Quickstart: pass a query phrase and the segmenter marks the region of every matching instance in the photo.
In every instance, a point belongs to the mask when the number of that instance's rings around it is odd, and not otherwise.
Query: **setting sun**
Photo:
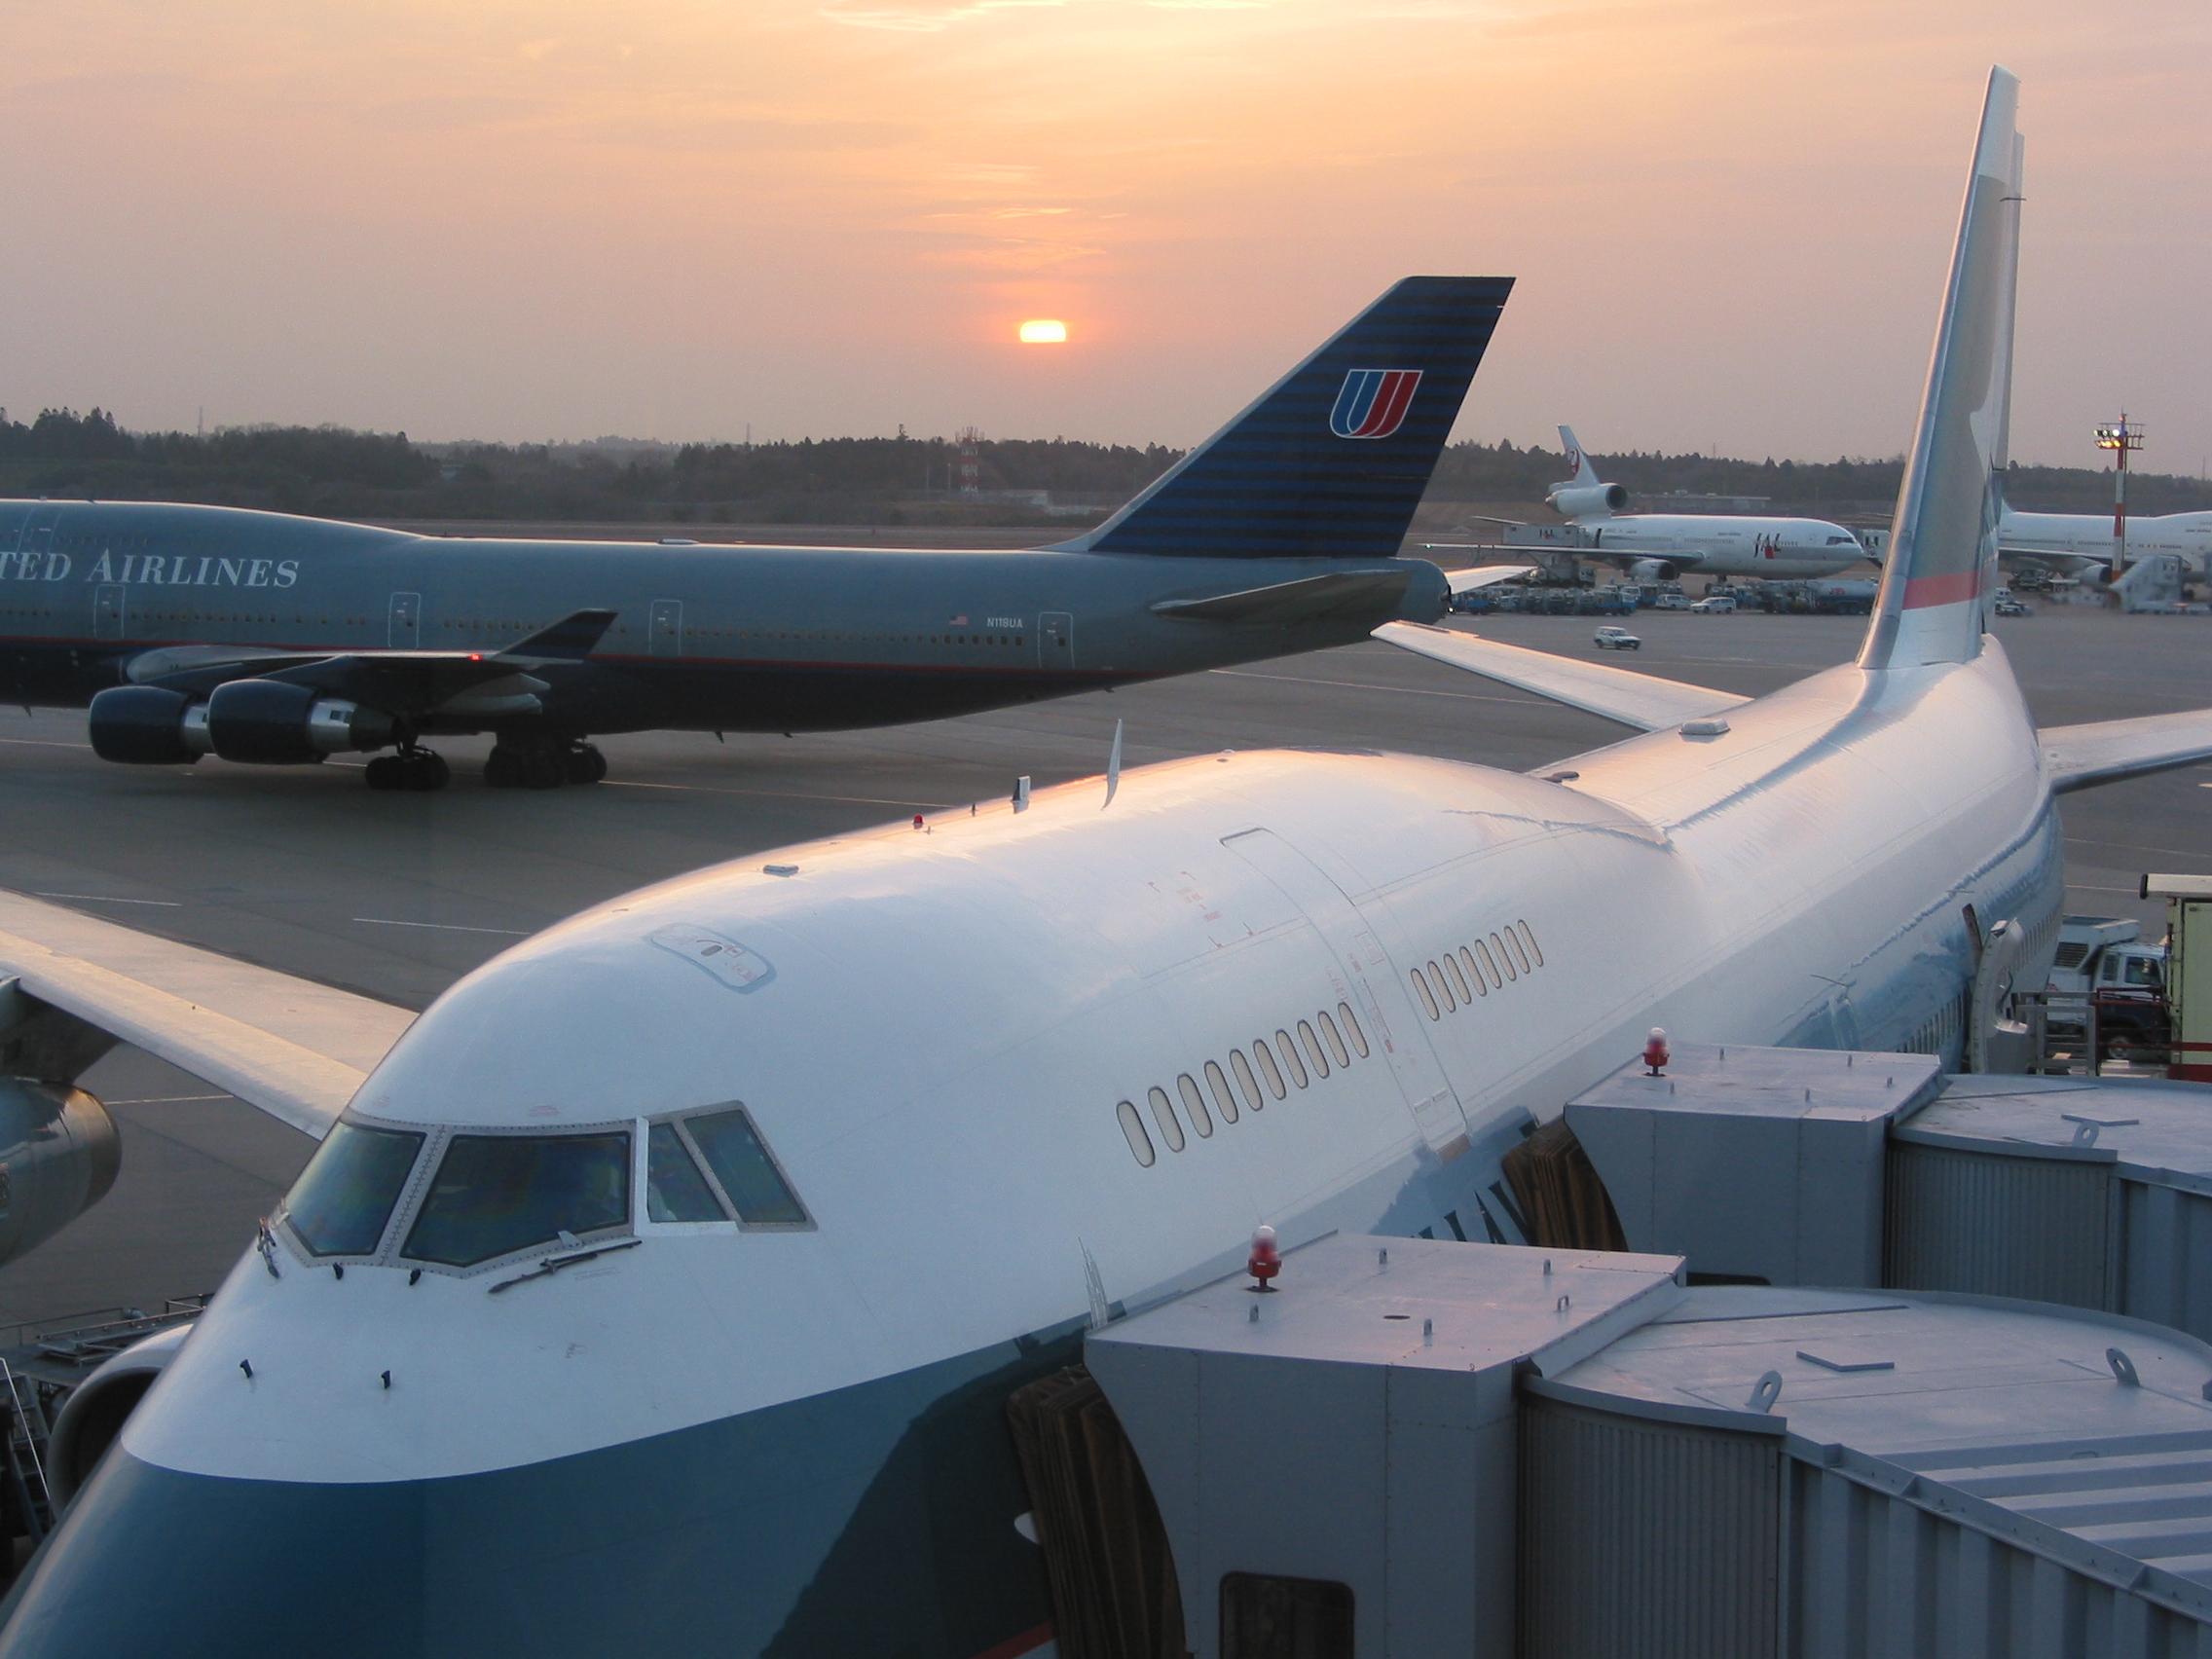
[[[1068,339],[1067,325],[1062,321],[1050,319],[1026,320],[1019,325],[1018,338],[1023,344],[1063,343]]]

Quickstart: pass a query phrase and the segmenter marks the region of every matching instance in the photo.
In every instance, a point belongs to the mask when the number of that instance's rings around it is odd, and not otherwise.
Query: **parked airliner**
[[[1571,427],[1558,428],[1571,476],[1549,491],[1548,502],[1569,520],[1580,546],[1642,582],[1670,580],[1688,571],[1708,575],[1799,580],[1830,576],[1867,558],[1864,547],[1848,528],[1824,520],[1775,516],[1627,513],[1628,493],[1622,486],[1602,481]]]
[[[982,1658],[1049,1652],[1051,1609],[1001,1413],[1011,1391],[1077,1357],[1085,1329],[1236,1267],[1258,1222],[1292,1245],[1333,1230],[1485,1234],[1486,1194],[1519,1130],[1633,1056],[1652,1024],[1700,1041],[1923,1050],[1955,1067],[1979,1054],[2009,975],[2040,984],[2063,898],[2056,792],[2212,756],[2212,712],[2037,733],[1983,610],[1992,585],[2019,179],[2012,76],[1993,73],[1880,602],[1858,660],[1755,700],[1402,623],[1382,637],[1646,730],[1530,775],[1372,751],[1223,753],[1061,788],[921,833],[902,826],[705,870],[597,906],[514,948],[452,987],[390,1049],[110,1450],[13,1603],[0,1659],[265,1654]],[[128,978],[27,970],[30,989],[112,1021]],[[131,1004],[134,1030],[188,1060],[203,1026]],[[224,1074],[250,1094],[259,1047],[236,1041]]]
[[[2072,574],[2087,573],[2108,580],[2116,558],[2112,515],[2027,512],[2007,506],[1999,528],[2001,554],[2007,564],[2035,563]],[[2181,555],[2185,569],[2200,577],[2212,571],[2212,510],[2128,518],[2125,529],[2124,564],[2130,566],[2157,554]]]
[[[1349,643],[1388,618],[1430,620],[1444,611],[1447,580],[1431,563],[1397,555],[1508,294],[1510,278],[1415,276],[1401,282],[1099,528],[1051,547],[1016,552],[702,546],[447,538],[220,507],[126,503],[0,502],[0,702],[86,706],[93,749],[110,761],[187,765],[209,752],[232,761],[304,765],[335,753],[387,751],[365,768],[371,788],[436,790],[450,773],[424,738],[492,731],[487,783],[536,788],[599,782],[607,765],[589,736],[645,728],[811,732],[928,719]]]

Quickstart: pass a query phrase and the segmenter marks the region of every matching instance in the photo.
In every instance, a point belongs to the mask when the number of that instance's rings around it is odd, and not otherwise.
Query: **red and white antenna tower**
[[[2115,453],[2114,572],[2116,576],[2123,572],[2127,564],[2125,537],[2126,514],[2125,487],[2130,454],[2143,446],[2144,438],[2140,426],[2131,423],[2123,410],[2118,422],[2101,424],[2095,427],[2097,448]]]

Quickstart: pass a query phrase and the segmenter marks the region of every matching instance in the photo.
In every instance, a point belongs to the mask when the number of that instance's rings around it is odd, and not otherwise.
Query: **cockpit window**
[[[686,1117],[680,1121],[742,1222],[749,1226],[806,1227],[811,1221],[741,1107]]]
[[[628,1222],[630,1133],[619,1131],[573,1135],[453,1136],[403,1249],[404,1256],[454,1267],[466,1267],[559,1238],[563,1232],[577,1236]]]
[[[318,1256],[373,1254],[425,1137],[423,1133],[380,1128],[342,1121],[331,1129],[284,1200],[290,1227],[309,1250]]]
[[[650,1126],[647,1155],[647,1218],[656,1223],[708,1221],[722,1222],[727,1218],[673,1124],[664,1123]]]

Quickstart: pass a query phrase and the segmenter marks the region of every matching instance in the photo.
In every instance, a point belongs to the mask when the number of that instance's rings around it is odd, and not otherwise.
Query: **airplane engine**
[[[311,687],[276,680],[250,679],[228,682],[215,689],[206,704],[205,728],[213,753],[230,761],[288,765],[317,761],[333,752],[381,749],[392,740],[389,718],[345,699],[324,697]]]
[[[1623,485],[1613,483],[1555,488],[1547,498],[1550,504],[1562,514],[1574,518],[1595,514],[1625,511],[1629,504],[1629,493]]]
[[[1679,574],[1677,567],[1667,561],[1659,559],[1640,559],[1631,564],[1629,574],[1633,580],[1640,583],[1652,583],[1675,580]]]
[[[115,762],[152,764],[191,764],[208,750],[204,704],[195,704],[183,694],[158,685],[126,685],[97,692],[90,704],[89,730],[92,748],[101,758]]]
[[[120,1147],[115,1125],[96,1097],[66,1084],[42,1083],[18,1078],[0,1078],[0,1266],[23,1255],[96,1203],[111,1188],[120,1165]]]
[[[52,1423],[46,1472],[56,1510],[67,1504],[90,1479],[107,1450],[119,1437],[127,1419],[189,1335],[191,1326],[179,1324],[150,1335],[105,1360],[72,1391]]]

